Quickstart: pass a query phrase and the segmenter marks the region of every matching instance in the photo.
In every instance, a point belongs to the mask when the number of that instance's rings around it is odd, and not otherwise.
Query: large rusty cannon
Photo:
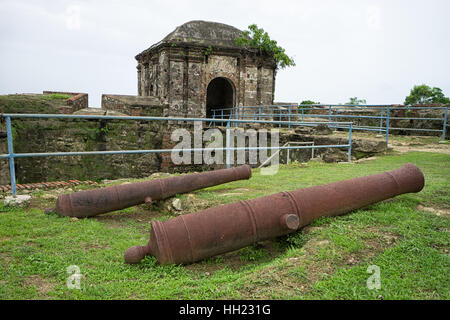
[[[160,264],[187,264],[216,255],[242,248],[253,243],[293,232],[322,216],[336,216],[404,193],[419,192],[424,187],[424,177],[419,168],[412,164],[407,164],[395,170],[363,177],[287,192],[283,192],[247,201],[241,201],[208,209],[194,213],[183,215],[163,222],[155,221],[151,223],[150,240],[147,246],[135,246],[128,249],[125,253],[125,262],[130,263],[138,263],[145,255],[154,255]]]
[[[80,217],[89,217],[108,212],[118,210],[145,203],[149,205],[152,201],[164,199],[172,196],[233,181],[244,179],[249,179],[251,176],[251,168],[247,165],[242,166],[206,172],[141,182],[137,183],[125,184],[92,190],[59,195],[56,204],[55,212],[63,216]]]

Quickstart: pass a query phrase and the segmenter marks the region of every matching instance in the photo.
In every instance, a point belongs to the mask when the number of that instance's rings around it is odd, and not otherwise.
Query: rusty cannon
[[[164,199],[172,196],[233,181],[251,178],[251,168],[247,165],[240,166],[228,169],[223,169],[200,173],[179,176],[135,183],[119,185],[92,190],[59,195],[56,202],[56,208],[52,209],[61,216],[82,217],[90,217],[104,213],[118,210],[145,203],[149,204],[153,201]]]
[[[228,204],[181,216],[165,221],[155,221],[151,222],[150,239],[146,246],[133,246],[126,251],[124,257],[126,263],[137,263],[147,255],[154,255],[160,264],[189,264],[209,257],[239,249],[257,242],[293,232],[309,224],[319,217],[341,215],[366,206],[401,194],[421,191],[424,185],[424,177],[419,168],[412,164],[407,164],[395,170],[358,178],[287,192],[283,192],[250,200]]]

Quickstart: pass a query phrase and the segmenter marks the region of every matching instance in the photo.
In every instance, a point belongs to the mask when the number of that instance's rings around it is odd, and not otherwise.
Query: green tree
[[[358,99],[358,97],[351,97],[349,102],[345,103],[347,105],[357,105],[366,104],[366,100],[364,99]]]
[[[236,44],[239,46],[256,49],[258,50],[260,55],[266,54],[273,57],[277,63],[277,67],[283,68],[290,66],[295,66],[295,63],[293,59],[286,55],[285,51],[282,47],[278,46],[276,40],[271,40],[267,32],[265,32],[262,28],[258,28],[257,24],[253,24],[248,27],[248,30],[243,31],[241,36],[236,39]]]
[[[319,104],[321,103],[319,102],[315,102],[311,100],[305,100],[303,101],[299,104],[304,105]]]
[[[447,97],[445,97],[441,89],[436,87],[431,88],[427,85],[424,84],[420,85],[416,85],[410,90],[410,95],[405,98],[404,105],[415,105],[435,103],[439,103],[443,104],[450,103],[450,99]]]

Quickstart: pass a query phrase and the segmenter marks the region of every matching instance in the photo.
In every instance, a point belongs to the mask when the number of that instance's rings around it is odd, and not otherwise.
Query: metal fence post
[[[291,105],[289,105],[288,110],[289,113],[288,118],[289,123],[288,126],[289,131],[291,127]]]
[[[387,146],[389,142],[389,134],[390,118],[390,112],[389,105],[387,105],[386,108],[386,142]]]
[[[445,110],[444,117],[443,126],[442,137],[442,141],[445,141],[446,139],[446,131],[448,115],[448,105]]]
[[[230,163],[231,163],[230,159],[231,153],[230,147],[231,143],[230,122],[231,121],[227,121],[226,132],[226,167],[229,168],[230,168]]]
[[[329,107],[329,122],[331,122],[331,104]]]
[[[10,172],[11,188],[13,196],[16,196],[16,186],[15,167],[14,158],[13,145],[13,141],[11,123],[11,118],[8,116],[6,116],[6,120],[7,140],[8,147],[9,161]]]
[[[287,155],[286,164],[289,164],[290,160],[290,150],[288,147],[287,151]],[[290,147],[290,143],[288,141],[287,146]]]
[[[384,110],[381,110],[380,119],[379,134],[382,135],[383,119],[384,114]]]
[[[282,119],[282,110],[280,106],[279,108],[279,119],[280,123]],[[279,125],[279,128],[281,128],[281,122]]]
[[[334,123],[335,121],[335,130],[337,130],[337,122],[339,109],[337,107],[335,110],[335,114],[334,119],[335,117],[334,121],[335,119]]]
[[[348,155],[348,162],[351,162],[351,158],[352,144],[352,123],[350,123],[349,130],[349,138]]]

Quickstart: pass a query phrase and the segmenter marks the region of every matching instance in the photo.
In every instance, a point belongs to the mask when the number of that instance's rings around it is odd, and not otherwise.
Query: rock
[[[314,134],[319,135],[329,135],[333,133],[333,131],[327,126],[329,125],[323,124],[318,124],[314,129]]]
[[[386,151],[387,147],[386,145],[386,141],[380,141],[365,139],[354,139],[356,140],[352,140],[352,150],[355,151],[366,153],[377,153],[381,152]]]
[[[74,217],[70,218],[70,221],[75,222],[79,220],[77,217]]]
[[[172,206],[175,210],[180,211],[182,211],[182,205],[181,200],[177,198],[172,201]]]
[[[14,206],[23,207],[28,206],[31,199],[31,196],[29,195],[16,195],[15,197],[13,196],[7,196],[4,201],[5,205],[10,206]]]
[[[339,162],[343,162],[348,161],[348,152],[346,152],[336,149],[328,149],[324,154],[322,158],[324,162],[330,163]]]
[[[54,194],[48,193],[44,194],[42,197],[43,199],[52,200],[56,199],[58,196]]]
[[[150,175],[150,177],[148,178],[153,179],[157,179],[169,177],[170,175],[169,173],[161,172],[157,172]]]

